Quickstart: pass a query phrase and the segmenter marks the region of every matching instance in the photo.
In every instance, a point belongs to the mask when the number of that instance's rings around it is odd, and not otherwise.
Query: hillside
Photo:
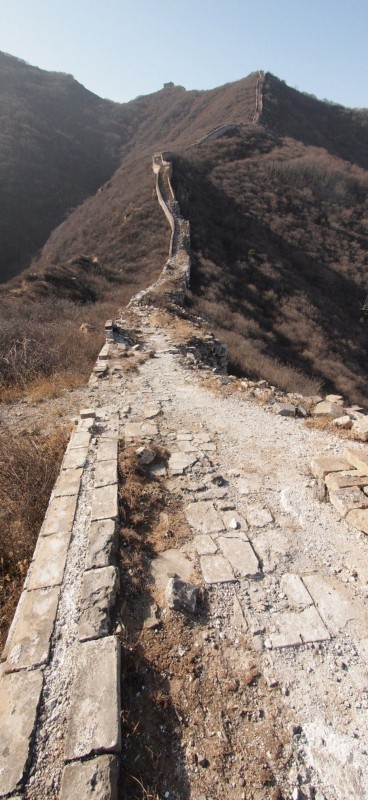
[[[187,298],[188,311],[204,316],[228,344],[232,371],[264,378],[284,389],[315,393],[321,388],[340,391],[353,402],[365,404],[367,322],[364,310],[367,293],[367,258],[368,112],[345,109],[298,92],[270,74],[253,73],[245,79],[210,91],[189,91],[174,85],[121,106],[104,101],[87,92],[68,76],[50,75],[20,62],[17,93],[23,97],[34,73],[44,86],[53,81],[66,93],[72,121],[72,95],[83,95],[87,110],[78,124],[90,131],[92,105],[94,125],[102,112],[103,124],[99,121],[99,147],[109,134],[114,142],[105,179],[98,178],[98,189],[82,190],[91,195],[46,236],[43,228],[44,246],[25,271],[5,285],[1,294],[2,317],[8,329],[19,301],[31,310],[32,319],[42,314],[42,305],[51,297],[84,304],[83,319],[89,317],[91,302],[98,320],[98,303],[110,303],[112,311],[157,277],[166,258],[169,233],[156,199],[151,165],[153,152],[163,149],[171,153],[174,186],[183,214],[191,224],[192,279]],[[220,125],[231,126],[218,138],[201,138]],[[26,246],[18,258],[17,269],[30,258]],[[32,96],[35,119],[42,118]],[[43,215],[31,213],[32,225]],[[69,206],[75,204],[68,187],[67,193]],[[22,236],[15,243],[22,249]]]

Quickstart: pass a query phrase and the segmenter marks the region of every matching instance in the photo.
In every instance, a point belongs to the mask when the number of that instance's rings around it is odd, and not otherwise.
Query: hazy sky
[[[240,78],[257,69],[268,70],[298,89],[350,106],[368,107],[368,0],[260,0],[170,0],[4,0],[0,0],[0,49],[45,69],[72,73],[76,79],[100,96],[123,101],[158,90],[168,80],[189,88],[211,88]]]

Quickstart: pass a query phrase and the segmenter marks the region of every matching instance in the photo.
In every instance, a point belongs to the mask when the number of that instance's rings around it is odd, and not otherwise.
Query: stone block
[[[349,465],[348,468],[355,467],[361,475],[368,476],[368,454],[367,450],[359,449],[361,450],[346,448],[344,452],[344,456]]]
[[[359,475],[358,470],[346,470],[336,473],[330,473],[325,476],[325,483],[329,491],[338,491],[339,489],[357,486],[360,487],[364,487],[368,482],[368,477]]]
[[[78,495],[83,471],[80,467],[79,469],[69,469],[61,470],[60,474],[53,492],[53,496],[57,497],[74,495]]]
[[[344,402],[342,395],[330,394],[326,396],[325,400],[332,403],[342,406]]]
[[[117,519],[118,515],[118,503],[117,484],[114,484],[94,489],[92,497],[92,507],[91,520],[112,519]]]
[[[272,621],[278,632],[273,634],[269,637],[273,648],[281,648],[300,645],[311,642],[330,640],[330,635],[322,620],[314,606],[310,606],[301,612],[289,612],[274,614],[272,617]]]
[[[62,464],[62,469],[64,470],[69,469],[84,468],[87,458],[88,452],[88,448],[76,448],[74,449],[68,449],[64,457]]]
[[[71,692],[64,753],[66,762],[89,757],[95,753],[116,753],[120,751],[120,644],[115,635],[86,642],[80,645],[75,655],[75,674]]]
[[[34,670],[4,675],[0,684],[0,797],[4,797],[20,788],[30,755],[30,747],[36,723],[37,712],[40,700],[43,682],[43,676],[41,670]]]
[[[78,448],[88,448],[90,443],[91,437],[90,433],[87,431],[83,432],[77,431],[72,434],[72,435],[68,444],[67,451],[69,451]]]
[[[360,489],[361,488],[354,486],[356,487],[343,488],[336,491],[330,492],[329,498],[331,503],[342,516],[346,516],[348,512],[354,509],[368,508],[368,499]]]
[[[341,417],[342,413],[342,406],[339,404],[331,402],[326,400],[319,403],[315,406],[311,412],[313,416],[327,416],[332,418]]]
[[[191,503],[185,508],[185,515],[190,526],[195,530],[201,533],[207,534],[216,532],[220,532],[224,530],[224,524],[220,516],[211,502],[201,501],[197,502]]]
[[[348,512],[346,519],[347,522],[362,531],[366,534],[368,534],[368,509],[356,509]]]
[[[88,541],[85,565],[86,570],[105,567],[110,565],[114,555],[117,539],[117,533],[115,521],[111,519],[99,520],[91,523],[88,537]]]
[[[145,419],[151,419],[156,417],[161,413],[161,409],[160,405],[152,404],[147,406],[146,406],[144,410],[143,415]]]
[[[143,434],[141,428],[141,423],[136,423],[128,422],[125,426],[125,439],[129,441],[138,438],[142,438]]]
[[[231,538],[219,537],[217,541],[223,553],[230,563],[234,571],[242,577],[253,577],[259,573],[260,569],[258,560],[249,541],[243,541],[236,538]]]
[[[40,532],[40,536],[48,536],[53,534],[65,532],[66,533],[72,530],[76,508],[77,500],[77,495],[69,496],[53,497],[50,502],[47,510],[45,519]]]
[[[348,631],[357,632],[363,636],[368,636],[368,612],[359,604],[353,598],[351,592],[337,581],[326,577],[320,574],[314,574],[307,576],[303,576],[303,581],[314,601],[322,618],[332,634],[336,635],[341,631],[345,629]]]
[[[94,569],[84,572],[82,580],[81,600],[80,605],[81,611],[78,631],[80,641],[84,641],[97,638],[110,634],[111,618],[111,612],[115,602],[118,589],[118,575],[115,566],[108,566],[100,569]]]
[[[354,421],[352,428],[352,433],[354,438],[364,442],[368,441],[368,416],[362,416]]]
[[[170,457],[168,464],[169,470],[172,475],[177,475],[182,474],[188,469],[195,464],[197,460],[197,456],[185,453],[179,452],[173,452]]]
[[[97,453],[96,458],[97,462],[104,461],[117,461],[117,437],[112,437],[111,439],[107,438],[100,438],[98,442]]]
[[[117,482],[117,459],[109,461],[97,461],[95,467],[94,484],[96,488],[118,483]]]
[[[204,580],[208,584],[212,584],[236,581],[231,566],[228,560],[219,554],[217,555],[205,555],[200,558],[201,568]]]
[[[313,604],[312,598],[298,575],[290,573],[287,573],[282,576],[280,583],[280,588],[286,595],[290,604],[295,607],[304,608]]]
[[[310,463],[311,473],[318,479],[324,479],[326,474],[342,471],[350,470],[351,466],[346,458],[336,457],[321,457],[313,459]]]
[[[117,756],[107,755],[103,755],[84,762],[77,761],[66,765],[63,771],[60,791],[59,800],[118,800],[118,782],[119,764]]]
[[[198,535],[193,538],[193,543],[198,555],[207,555],[216,553],[218,549],[217,545],[209,535]]]
[[[59,597],[60,587],[52,587],[45,589],[39,589],[31,591],[24,591],[20,599],[19,612],[17,608],[15,625],[11,629],[5,648],[6,662],[5,671],[10,672],[41,665],[48,661],[51,637],[53,632]]]
[[[250,526],[255,527],[264,527],[269,524],[273,522],[273,517],[269,509],[260,507],[253,507],[246,511],[246,517],[248,522]]]
[[[35,551],[29,575],[26,585],[28,590],[36,589],[60,585],[62,583],[67,555],[71,536],[71,530],[70,532],[55,534],[49,537],[39,537]]]

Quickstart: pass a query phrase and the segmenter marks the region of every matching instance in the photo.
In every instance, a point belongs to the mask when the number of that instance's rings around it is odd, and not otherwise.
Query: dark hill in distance
[[[240,81],[209,91],[186,91],[181,87],[169,86],[158,92],[121,105],[98,99],[68,76],[50,75],[13,59],[13,72],[21,71],[15,92],[22,105],[25,94],[35,122],[28,135],[35,147],[38,182],[30,185],[39,205],[36,214],[23,185],[17,184],[18,198],[34,238],[22,242],[22,228],[13,238],[19,255],[3,263],[4,274],[17,273],[43,242],[44,246],[27,270],[3,287],[3,301],[41,303],[50,295],[85,302],[104,300],[109,294],[122,302],[157,277],[166,257],[169,235],[155,196],[151,165],[153,152],[162,149],[172,151],[174,185],[184,216],[190,219],[193,256],[192,286],[187,298],[188,309],[202,314],[228,343],[232,368],[291,390],[315,391],[319,384],[342,392],[353,401],[366,404],[366,369],[367,325],[364,306],[367,293],[368,151],[368,113],[326,103],[292,89],[271,75],[255,73]],[[54,136],[47,108],[51,81],[55,101],[71,109],[68,117],[70,153],[79,144],[83,176],[93,175],[94,187],[82,181],[63,180],[73,160],[68,151],[59,152],[59,124]],[[48,171],[38,131],[47,115],[49,156],[53,142],[62,199],[56,212],[49,192]],[[57,226],[51,222],[51,214],[60,214],[59,223],[71,205],[78,203],[77,188],[86,199]],[[200,140],[207,132],[221,125],[234,125],[221,138]],[[41,83],[42,104],[37,106],[32,99],[34,71]],[[5,161],[7,192],[12,195],[12,162]],[[72,133],[75,96],[84,98]],[[97,168],[106,170],[105,177],[97,176],[96,151],[106,154]],[[11,138],[15,158],[26,160]],[[49,215],[47,231],[43,219],[42,203]],[[11,241],[11,220],[4,222]],[[94,257],[94,261],[80,259],[82,253]],[[38,196],[37,187],[42,185],[44,197]]]

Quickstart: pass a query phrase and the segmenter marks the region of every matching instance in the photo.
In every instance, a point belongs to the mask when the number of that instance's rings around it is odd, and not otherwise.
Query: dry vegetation
[[[282,138],[260,126],[253,126],[237,136],[203,144],[184,155],[175,157],[173,182],[184,216],[190,219],[193,268],[188,303],[190,310],[205,317],[216,332],[229,345],[230,367],[236,374],[262,378],[283,389],[315,394],[321,387],[337,390],[353,401],[366,404],[366,383],[367,318],[363,308],[368,289],[366,270],[368,259],[368,239],[366,235],[368,172],[341,159],[322,148],[311,147],[290,138]]]
[[[61,427],[48,436],[23,433],[15,434],[3,427],[0,433],[0,527],[1,531],[0,546],[0,648],[3,646],[8,627],[13,616],[47,506],[52,488],[57,476],[69,433],[68,429]]]

